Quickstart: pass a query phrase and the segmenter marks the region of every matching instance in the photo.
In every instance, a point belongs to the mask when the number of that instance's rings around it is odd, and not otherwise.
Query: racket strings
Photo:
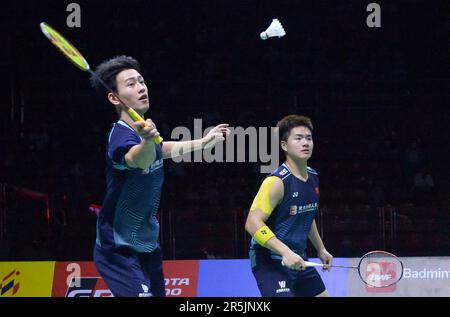
[[[403,274],[403,266],[401,261],[394,255],[387,252],[379,251],[375,251],[367,254],[361,258],[359,266],[359,273],[362,280],[371,287],[388,287],[398,282],[401,278]]]

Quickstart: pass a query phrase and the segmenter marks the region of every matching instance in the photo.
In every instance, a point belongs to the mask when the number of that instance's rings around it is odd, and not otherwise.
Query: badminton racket
[[[375,250],[367,253],[361,257],[357,266],[330,265],[333,268],[339,268],[356,269],[362,281],[372,287],[381,288],[390,286],[400,281],[403,275],[403,263],[398,257],[391,253],[385,251]],[[305,261],[306,267],[323,267],[325,264]],[[285,265],[282,261],[283,267]]]
[[[58,50],[72,62],[76,66],[83,71],[90,73],[93,76],[111,93],[120,101],[125,108],[127,113],[133,121],[137,122],[140,121],[145,121],[135,110],[130,107],[93,71],[91,69],[87,61],[79,51],[65,38],[57,31],[46,23],[42,22],[40,26],[42,32]],[[153,139],[156,144],[160,144],[163,140],[161,136],[158,136]]]

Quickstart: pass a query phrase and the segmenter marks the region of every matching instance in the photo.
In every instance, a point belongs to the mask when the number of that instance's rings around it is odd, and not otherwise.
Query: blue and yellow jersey
[[[113,125],[108,137],[106,152],[106,159],[107,163],[106,170],[107,192],[97,222],[97,236],[96,243],[103,248],[110,249],[125,246],[137,252],[151,252],[158,247],[159,225],[156,216],[159,207],[161,190],[164,181],[163,162],[161,144],[156,145],[156,159],[147,172],[137,168],[131,168],[126,165],[125,156],[132,146],[141,143],[141,138],[125,121],[119,121]]]
[[[318,173],[313,169],[307,166],[308,178],[306,182],[298,178],[291,173],[287,165],[283,164],[276,170],[267,177],[276,177],[282,180],[284,188],[284,194],[283,198],[273,210],[267,219],[266,224],[273,232],[275,236],[295,252],[300,255],[304,255],[307,245],[307,241],[311,226],[318,210],[319,202],[319,186]],[[271,252],[270,250],[260,245],[252,238],[250,249],[257,251]],[[281,257],[273,253],[272,257]]]

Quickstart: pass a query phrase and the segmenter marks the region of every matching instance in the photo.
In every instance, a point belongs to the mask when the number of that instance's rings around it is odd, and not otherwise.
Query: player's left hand
[[[207,135],[204,138],[204,149],[210,148],[212,147],[219,142],[221,142],[225,140],[226,139],[224,138],[229,136],[231,132],[228,128],[229,124],[220,124],[215,127],[209,131]]]
[[[330,271],[333,259],[333,256],[324,248],[325,249],[321,249],[318,253],[318,256],[321,260],[324,265],[323,267],[323,271]]]

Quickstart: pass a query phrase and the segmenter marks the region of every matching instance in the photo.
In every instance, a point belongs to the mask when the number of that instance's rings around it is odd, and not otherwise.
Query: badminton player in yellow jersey
[[[313,125],[309,118],[297,115],[289,115],[278,122],[280,138],[280,145],[286,156],[286,161],[276,170],[265,179],[254,200],[247,218],[245,228],[252,236],[251,244],[249,253],[253,272],[259,289],[263,297],[282,296],[286,297],[309,296],[328,296],[328,293],[318,272],[312,267],[305,268],[307,240],[311,241],[324,265],[324,270],[329,270],[333,257],[326,249],[318,232],[315,220],[319,203],[319,184],[317,172],[306,165],[313,152],[313,142],[312,137]]]

